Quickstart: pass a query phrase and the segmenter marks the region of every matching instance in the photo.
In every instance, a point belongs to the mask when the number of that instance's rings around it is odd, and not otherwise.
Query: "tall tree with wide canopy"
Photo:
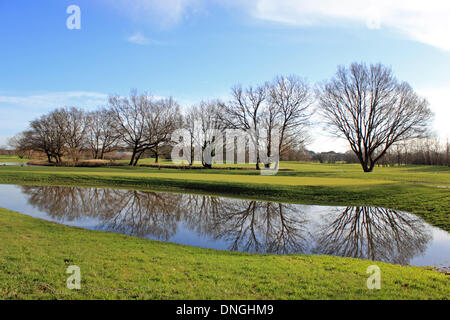
[[[349,68],[339,67],[335,77],[321,85],[317,90],[319,110],[326,122],[328,130],[337,136],[346,138],[352,150],[358,158],[364,171],[371,172],[376,164],[385,154],[392,145],[398,142],[414,138],[422,137],[427,133],[428,125],[432,117],[432,113],[428,106],[427,100],[418,96],[408,83],[398,81],[394,76],[391,69],[379,64],[368,66],[358,63],[353,63]]]

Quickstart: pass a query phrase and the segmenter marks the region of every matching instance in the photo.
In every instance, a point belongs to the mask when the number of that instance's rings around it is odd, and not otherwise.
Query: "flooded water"
[[[0,207],[9,209],[40,218],[82,228],[115,232],[140,237],[206,248],[257,253],[284,254],[320,254],[376,260],[399,264],[450,267],[450,235],[445,231],[431,226],[416,216],[404,212],[372,207],[336,207],[301,205],[265,202],[195,195],[93,188],[0,185]]]

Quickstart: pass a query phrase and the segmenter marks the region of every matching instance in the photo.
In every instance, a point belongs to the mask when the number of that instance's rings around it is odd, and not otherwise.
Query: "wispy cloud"
[[[106,104],[108,95],[103,93],[80,91],[70,91],[66,92],[49,92],[36,94],[20,95],[10,95],[0,94],[0,145],[6,145],[8,138],[26,129],[29,122],[35,118],[57,107],[72,106],[84,108],[86,110],[92,110],[99,106]]]
[[[215,5],[231,8],[236,11],[245,12],[251,17],[258,20],[305,27],[310,26],[337,26],[358,24],[371,29],[386,29],[398,32],[413,40],[450,51],[450,2],[446,0],[393,0],[314,0],[217,0],[119,0],[114,3],[120,10],[129,14],[135,19],[139,19],[145,22],[165,26],[171,26],[175,25],[184,19],[197,13],[207,10],[208,6]]]
[[[140,45],[146,45],[150,44],[150,40],[146,37],[140,33],[136,33],[132,35],[127,39],[127,40],[132,43]]]
[[[85,107],[90,108],[106,104],[108,95],[103,93],[80,91],[69,91],[67,92],[52,92],[20,96],[4,95],[0,95],[0,108],[14,107],[27,108],[32,110],[46,108],[44,109],[49,109],[57,107],[72,106]]]
[[[156,45],[161,46],[168,45],[168,43],[166,42],[150,39],[143,35],[142,33],[138,32],[137,32],[128,37],[127,40],[128,42],[140,45]]]
[[[450,51],[450,18],[450,2],[446,0],[430,0],[426,1],[420,0],[397,1],[385,0],[343,0],[339,1],[331,0],[318,0],[314,1],[302,0],[254,0],[251,9],[251,15],[256,19],[301,26],[328,25],[333,25],[349,23],[358,23],[372,29],[386,28],[395,30],[404,34],[411,39]]]

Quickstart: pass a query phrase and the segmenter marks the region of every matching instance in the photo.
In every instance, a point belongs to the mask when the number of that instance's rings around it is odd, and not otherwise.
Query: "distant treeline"
[[[7,156],[13,156],[17,154],[16,150],[8,149],[4,148],[0,148],[0,155]]]
[[[443,142],[438,139],[430,138],[418,139],[403,143],[395,144],[384,156],[378,163],[378,165],[387,166],[412,165],[429,165],[450,166],[450,145],[449,141]],[[296,157],[292,157],[285,160],[310,161],[325,163],[360,163],[353,151],[350,150],[344,153],[340,153],[332,151],[316,153],[312,151],[307,151]]]

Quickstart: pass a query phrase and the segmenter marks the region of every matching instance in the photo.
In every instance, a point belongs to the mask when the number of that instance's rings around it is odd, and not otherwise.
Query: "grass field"
[[[363,173],[359,165],[345,164],[327,164],[283,162],[281,167],[291,171],[283,171],[274,176],[261,176],[256,170],[226,170],[222,169],[200,170],[161,169],[140,167],[132,168],[127,166],[94,168],[30,167],[8,166],[0,167],[0,183],[17,184],[92,186],[128,188],[200,193],[254,199],[295,203],[333,205],[357,205],[378,206],[407,211],[418,215],[431,224],[450,231],[450,188],[450,171],[448,167],[409,166],[395,167],[377,167],[373,173]]]
[[[367,267],[375,263],[365,260],[324,256],[294,255],[281,256],[244,254],[203,249],[141,239],[115,234],[84,230],[56,224],[0,209],[0,298],[9,299],[272,299],[448,299],[450,292],[449,277],[429,269],[394,265],[376,262],[382,272],[382,289],[373,291],[366,288]],[[358,165],[283,162],[281,168],[290,170],[280,172],[275,176],[261,176],[256,170],[226,170],[220,167],[210,170],[188,170],[122,166],[92,168],[0,166],[0,184],[81,186],[185,192],[294,203],[333,205],[368,205],[404,210],[418,215],[433,225],[450,231],[450,174],[448,167],[411,166],[388,168],[379,167],[372,173],[363,173]],[[69,291],[64,284],[68,276],[65,272],[68,265],[78,265],[82,272],[82,290]],[[148,164],[153,160],[143,160]]]
[[[52,223],[0,209],[0,299],[447,299],[450,295],[449,277],[443,274],[423,268],[405,267],[383,263],[376,263],[381,268],[381,290],[367,290],[367,267],[375,263],[365,260],[308,255],[294,256],[256,255],[209,250],[135,238],[116,234],[85,230]],[[81,270],[81,290],[70,290],[66,288],[66,270],[69,265],[78,265]]]
[[[20,159],[20,158],[16,156],[12,156],[0,155],[0,163],[12,163],[10,162],[19,163],[25,163],[29,161],[28,159]]]

